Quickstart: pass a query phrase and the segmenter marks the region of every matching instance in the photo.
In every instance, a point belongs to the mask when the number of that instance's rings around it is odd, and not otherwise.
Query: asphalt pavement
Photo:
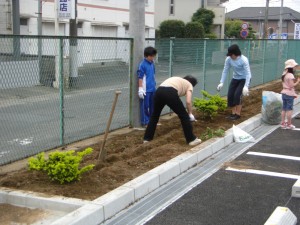
[[[281,206],[288,207],[299,220],[300,218],[300,199],[291,197],[291,193],[292,187],[297,179],[292,178],[288,175],[300,176],[300,130],[285,130],[278,128],[250,148],[241,155],[231,162],[224,163],[222,168],[215,173],[158,214],[146,224],[149,225],[183,225],[181,224],[190,225],[253,225],[264,224],[277,206]],[[293,119],[293,124],[300,128],[300,120]],[[291,156],[295,158],[290,159],[283,156]]]

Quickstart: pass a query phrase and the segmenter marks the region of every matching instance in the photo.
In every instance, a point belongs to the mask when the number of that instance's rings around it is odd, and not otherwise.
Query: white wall
[[[78,21],[82,24],[82,28],[78,28],[78,36],[93,37],[128,37],[128,33],[125,28],[129,22],[129,0],[78,0]],[[128,56],[129,52],[129,41],[89,40],[78,40],[78,62],[80,67],[84,63],[88,63],[102,60],[113,59],[121,59],[125,61],[129,60]],[[21,34],[26,35],[37,35],[37,24],[38,0],[22,0],[20,3],[20,17],[27,20],[27,25],[21,26]],[[42,35],[51,36],[55,35],[54,18],[54,4],[55,0],[48,0],[42,2]],[[145,36],[151,38],[155,38],[154,25],[154,0],[148,0],[145,11],[145,24],[147,27]],[[37,40],[33,38],[31,39],[21,39],[21,53],[28,54],[37,54],[38,50],[37,45]],[[42,46],[42,51],[43,55],[56,55],[57,48],[54,39],[43,39]],[[59,24],[59,36],[69,35],[69,24],[68,20],[62,20]],[[0,33],[4,32],[4,23],[5,7],[0,7]],[[65,41],[65,56],[67,56],[69,51],[67,41]],[[0,52],[10,51],[0,47]],[[1,3],[8,1],[6,0],[0,0]],[[5,40],[7,44],[9,41]]]
[[[122,26],[129,23],[129,0],[78,0],[78,21],[90,22],[100,24],[100,23],[104,26]],[[38,4],[37,0],[21,0],[20,3],[20,18],[30,18],[30,20],[34,18],[36,24],[37,13],[38,11]],[[48,0],[42,2],[42,14],[44,22],[54,22],[54,4],[55,0]],[[149,27],[154,27],[154,0],[148,0],[148,3],[146,7],[145,21],[145,25]],[[32,23],[31,22],[31,27],[29,30],[29,34],[37,34],[37,25]],[[0,12],[0,16],[1,20],[0,21],[4,21],[4,13],[1,13],[3,11],[3,7]],[[42,34],[44,35],[48,35],[47,31]],[[7,0],[0,0],[2,3]],[[68,21],[66,20],[63,22],[68,23]],[[54,36],[54,33],[49,34]],[[0,28],[2,32],[1,26],[0,22]]]
[[[12,12],[11,3],[6,1],[7,0],[0,0],[0,34],[12,34]]]
[[[186,23],[191,21],[192,14],[196,12],[196,10],[201,7],[201,1],[199,0],[183,0],[185,1],[179,0],[174,0],[174,15],[170,15],[169,12],[170,0],[156,0],[155,3],[155,20],[154,18],[155,24],[155,28],[158,28],[161,22],[165,20],[172,20],[176,19],[181,20]]]

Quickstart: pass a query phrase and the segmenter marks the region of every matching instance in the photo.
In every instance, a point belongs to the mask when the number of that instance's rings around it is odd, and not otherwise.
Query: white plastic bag
[[[281,120],[282,102],[282,98],[281,94],[270,91],[263,91],[262,96],[262,107],[261,111],[262,117],[262,121],[268,124],[275,125],[280,124]]]
[[[243,143],[248,142],[254,142],[255,140],[252,135],[249,134],[238,127],[234,125],[233,126],[233,133],[234,141],[237,142]]]

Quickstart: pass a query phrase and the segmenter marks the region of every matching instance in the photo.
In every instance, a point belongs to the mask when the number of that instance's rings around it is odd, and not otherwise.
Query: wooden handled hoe
[[[106,156],[106,151],[104,149],[105,144],[108,134],[110,126],[114,112],[115,108],[118,98],[118,97],[121,93],[121,91],[115,91],[115,96],[112,108],[110,114],[108,122],[106,128],[104,138],[101,146],[100,149],[98,157],[98,160],[103,161],[105,160]]]

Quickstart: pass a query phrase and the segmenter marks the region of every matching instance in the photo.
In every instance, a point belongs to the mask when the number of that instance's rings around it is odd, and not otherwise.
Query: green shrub
[[[213,33],[207,33],[209,34],[205,34],[204,37],[206,38],[213,39],[217,39],[217,35]]]
[[[227,104],[226,100],[220,97],[220,95],[211,95],[207,92],[203,90],[201,91],[202,93],[204,98],[195,98],[193,102],[193,106],[197,109],[196,110],[202,113],[203,118],[208,118],[212,119],[219,113],[217,112],[225,111]]]
[[[204,36],[204,28],[202,24],[198,22],[190,22],[186,24],[185,29],[185,37],[188,38],[203,38]]]
[[[179,20],[166,20],[162,22],[159,27],[159,33],[161,38],[171,38],[169,37],[183,38],[184,36],[185,27],[185,23],[183,21]]]
[[[207,127],[205,131],[200,137],[200,139],[204,141],[214,137],[223,137],[225,133],[225,130],[221,128],[214,130],[208,127]]]
[[[49,154],[49,158],[45,160],[45,156],[44,152],[40,153],[35,157],[31,157],[29,160],[29,169],[34,170],[43,171],[47,173],[51,180],[57,181],[61,184],[66,182],[68,183],[73,181],[80,180],[82,174],[92,169],[93,169],[94,165],[92,164],[79,168],[81,162],[84,156],[92,153],[93,149],[92,148],[88,148],[83,151],[77,153],[73,150],[62,152],[57,151]]]

